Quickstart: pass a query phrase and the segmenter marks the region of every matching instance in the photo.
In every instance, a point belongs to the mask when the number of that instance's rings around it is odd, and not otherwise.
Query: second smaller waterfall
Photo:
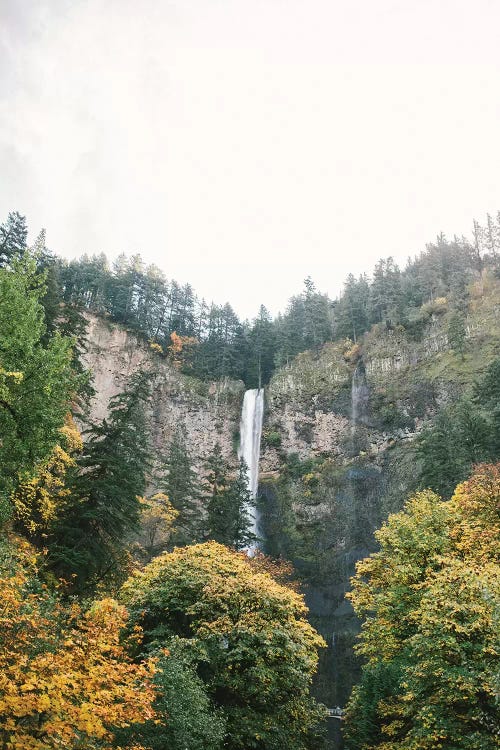
[[[240,423],[240,446],[237,457],[244,460],[247,466],[248,486],[252,499],[252,504],[248,509],[251,520],[251,532],[257,537],[259,523],[258,512],[255,504],[258,488],[260,447],[264,406],[264,389],[250,389],[245,392]]]
[[[351,431],[354,431],[357,424],[362,424],[366,421],[368,414],[370,393],[366,378],[365,368],[362,362],[360,362],[353,373],[351,391],[351,416],[352,420],[351,427]]]

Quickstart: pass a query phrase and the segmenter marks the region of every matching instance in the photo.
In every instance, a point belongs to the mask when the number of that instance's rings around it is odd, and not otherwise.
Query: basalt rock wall
[[[185,427],[189,449],[197,468],[201,471],[201,465],[216,443],[220,444],[224,455],[236,465],[236,443],[238,436],[240,413],[244,387],[242,382],[226,380],[215,383],[205,383],[182,374],[164,357],[152,349],[132,332],[96,316],[88,316],[88,344],[83,363],[92,371],[95,395],[91,403],[91,419],[100,420],[106,415],[110,399],[125,389],[128,379],[137,371],[150,370],[153,391],[148,416],[153,448],[156,454],[165,453],[173,433],[180,424]]]

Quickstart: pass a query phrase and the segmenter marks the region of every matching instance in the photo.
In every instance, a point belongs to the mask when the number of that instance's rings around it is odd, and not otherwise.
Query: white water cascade
[[[248,510],[251,521],[251,532],[258,537],[259,517],[255,502],[257,496],[258,486],[260,449],[264,403],[264,389],[250,389],[245,392],[242,409],[240,425],[240,446],[237,457],[244,460],[247,466],[247,484],[253,502],[249,505]]]

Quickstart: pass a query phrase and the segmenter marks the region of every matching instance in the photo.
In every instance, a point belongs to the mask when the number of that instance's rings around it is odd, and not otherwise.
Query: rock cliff
[[[153,396],[149,413],[152,443],[156,454],[164,453],[177,426],[184,425],[191,454],[198,470],[216,442],[220,443],[224,456],[235,464],[235,442],[238,436],[241,401],[244,389],[243,383],[226,380],[216,383],[205,383],[182,374],[165,359],[134,334],[97,316],[88,316],[88,343],[83,364],[92,371],[95,395],[91,402],[90,418],[98,421],[106,415],[110,398],[123,390],[129,377],[135,372],[146,369],[150,371],[153,385]]]

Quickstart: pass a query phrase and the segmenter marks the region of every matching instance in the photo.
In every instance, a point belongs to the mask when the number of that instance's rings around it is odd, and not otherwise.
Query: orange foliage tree
[[[85,612],[79,605],[65,606],[36,577],[37,556],[25,541],[13,540],[1,544],[0,557],[0,747],[11,750],[46,750],[82,748],[89,750],[102,750],[113,747],[113,729],[143,722],[155,716],[151,705],[154,699],[152,680],[155,668],[153,659],[136,665],[132,661],[119,637],[127,621],[127,610],[112,599],[97,601]],[[140,634],[136,629],[130,637],[137,638]]]
[[[170,334],[171,343],[168,349],[169,357],[175,367],[179,368],[188,364],[192,355],[194,346],[198,345],[198,340],[194,337],[184,336],[180,336],[175,331]]]

